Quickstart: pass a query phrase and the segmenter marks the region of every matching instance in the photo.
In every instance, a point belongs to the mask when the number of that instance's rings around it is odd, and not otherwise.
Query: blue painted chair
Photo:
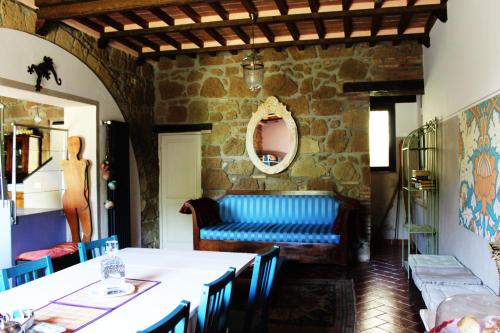
[[[223,276],[212,282],[203,286],[201,300],[198,309],[198,321],[196,331],[196,333],[226,333],[228,320],[228,314],[232,293],[232,286],[235,275],[235,268],[230,268]]]
[[[9,289],[10,287],[9,279],[12,279],[12,287],[18,286],[36,279],[40,277],[48,275],[53,273],[53,269],[52,262],[49,256],[42,257],[44,258],[33,261],[14,266],[14,267],[2,269],[0,271],[0,292]]]
[[[88,253],[91,253],[91,258],[95,258],[104,254],[105,252],[106,242],[111,240],[117,241],[117,235],[113,235],[109,237],[85,243],[83,242],[78,243],[78,247],[80,259],[80,262],[84,262],[88,260]]]
[[[256,257],[254,261],[254,266],[251,280],[246,313],[235,311],[230,311],[229,332],[240,332],[251,333],[255,332],[264,333],[268,331],[267,327],[268,317],[268,309],[270,298],[273,288],[277,270],[280,247],[275,245],[272,249]]]
[[[136,332],[139,333],[186,333],[188,328],[190,309],[190,302],[183,300],[180,305],[164,318],[155,324],[144,330]]]

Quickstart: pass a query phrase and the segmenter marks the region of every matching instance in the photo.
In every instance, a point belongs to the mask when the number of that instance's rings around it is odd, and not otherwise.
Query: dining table
[[[254,261],[255,253],[216,252],[212,251],[172,250],[141,248],[126,248],[120,250],[118,254],[125,264],[125,274],[126,282],[134,285],[134,292],[116,297],[106,296],[99,292],[97,287],[101,282],[101,263],[105,256],[92,259],[0,293],[0,312],[21,309],[33,309],[37,321],[47,322],[67,328],[67,332],[95,333],[116,332],[136,332],[146,328],[159,321],[177,307],[182,300],[190,301],[190,316],[189,331],[194,332],[203,285],[213,281],[222,275],[231,267],[236,268],[236,277]]]

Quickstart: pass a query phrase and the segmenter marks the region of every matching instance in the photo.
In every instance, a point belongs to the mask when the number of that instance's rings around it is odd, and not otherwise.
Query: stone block
[[[202,171],[202,188],[205,190],[224,190],[231,189],[232,185],[226,173],[221,169],[210,169]]]
[[[186,92],[185,91],[185,86],[176,82],[175,82],[167,80],[159,82],[158,86],[158,90],[160,94],[161,99],[165,100],[175,98],[181,97],[185,96]]]
[[[206,79],[203,83],[201,90],[200,95],[204,97],[222,97],[226,95],[227,93],[221,81],[217,78],[216,78],[211,77]]]
[[[248,178],[240,178],[237,184],[236,183],[233,187],[234,190],[248,190],[252,191],[259,190],[259,185],[257,180],[256,179]]]
[[[266,179],[264,184],[266,192],[267,191],[290,191],[297,190],[297,186],[295,183],[288,179],[278,178],[273,178],[275,177],[271,178]]]
[[[264,84],[263,88],[265,95],[272,96],[278,96],[276,97],[285,96],[291,96],[298,92],[298,87],[296,82],[295,82],[286,75],[282,74],[277,74],[275,75],[269,76],[264,79]]]
[[[229,174],[238,175],[250,176],[253,172],[254,168],[254,166],[252,162],[248,160],[239,160],[234,162],[228,166],[227,171]]]
[[[167,122],[171,122],[175,123],[184,122],[187,120],[187,109],[183,106],[178,105],[174,105],[169,107],[167,113]]]
[[[195,123],[200,122],[204,122],[208,120],[209,111],[208,110],[208,105],[207,101],[203,100],[196,100],[192,102],[191,102],[188,107],[188,117],[189,121]]]
[[[319,146],[318,141],[308,137],[301,137],[300,140],[299,153],[302,154],[318,153],[320,150]]]
[[[313,113],[319,116],[328,116],[341,114],[342,110],[343,104],[342,102],[338,100],[333,99],[331,100],[319,100],[313,101],[312,105],[312,109]]]
[[[290,174],[293,177],[302,177],[317,178],[327,174],[328,170],[324,167],[320,165],[316,162],[312,156],[308,156],[304,157],[301,157],[298,161],[293,164]]]
[[[346,130],[334,130],[331,135],[329,135],[327,139],[326,148],[325,146],[326,151],[338,153],[345,152],[347,148],[349,141],[349,139]]]
[[[333,175],[337,180],[342,182],[345,181],[356,181],[360,179],[360,176],[355,167],[352,163],[348,162],[343,162],[345,163],[340,163],[334,166],[332,171]]]
[[[368,65],[358,60],[354,59],[346,59],[342,64],[339,71],[339,77],[343,80],[360,80],[365,79],[368,72]]]
[[[245,150],[245,141],[246,140],[237,138],[231,137],[224,143],[223,148],[223,153],[228,156],[239,156],[244,154]]]
[[[316,119],[311,121],[310,130],[310,135],[315,136],[323,136],[327,134],[328,130],[328,128],[325,120],[320,120],[322,119],[316,120]]]

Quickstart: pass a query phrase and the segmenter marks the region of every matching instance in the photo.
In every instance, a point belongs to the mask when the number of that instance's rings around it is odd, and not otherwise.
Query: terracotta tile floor
[[[357,317],[357,333],[402,333],[425,332],[417,311],[421,306],[419,297],[412,297],[412,303],[409,297],[409,283],[406,277],[406,273],[401,267],[401,247],[393,246],[373,251],[370,263],[359,265],[350,272],[355,282]]]

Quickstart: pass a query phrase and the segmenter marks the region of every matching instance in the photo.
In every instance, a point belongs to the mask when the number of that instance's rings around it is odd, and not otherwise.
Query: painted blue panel
[[[19,223],[11,227],[12,243],[12,253],[13,263],[14,263],[16,256],[24,252],[36,250],[45,249],[60,243],[66,242],[66,219],[61,209],[56,211],[53,211],[30,215],[19,216]]]

